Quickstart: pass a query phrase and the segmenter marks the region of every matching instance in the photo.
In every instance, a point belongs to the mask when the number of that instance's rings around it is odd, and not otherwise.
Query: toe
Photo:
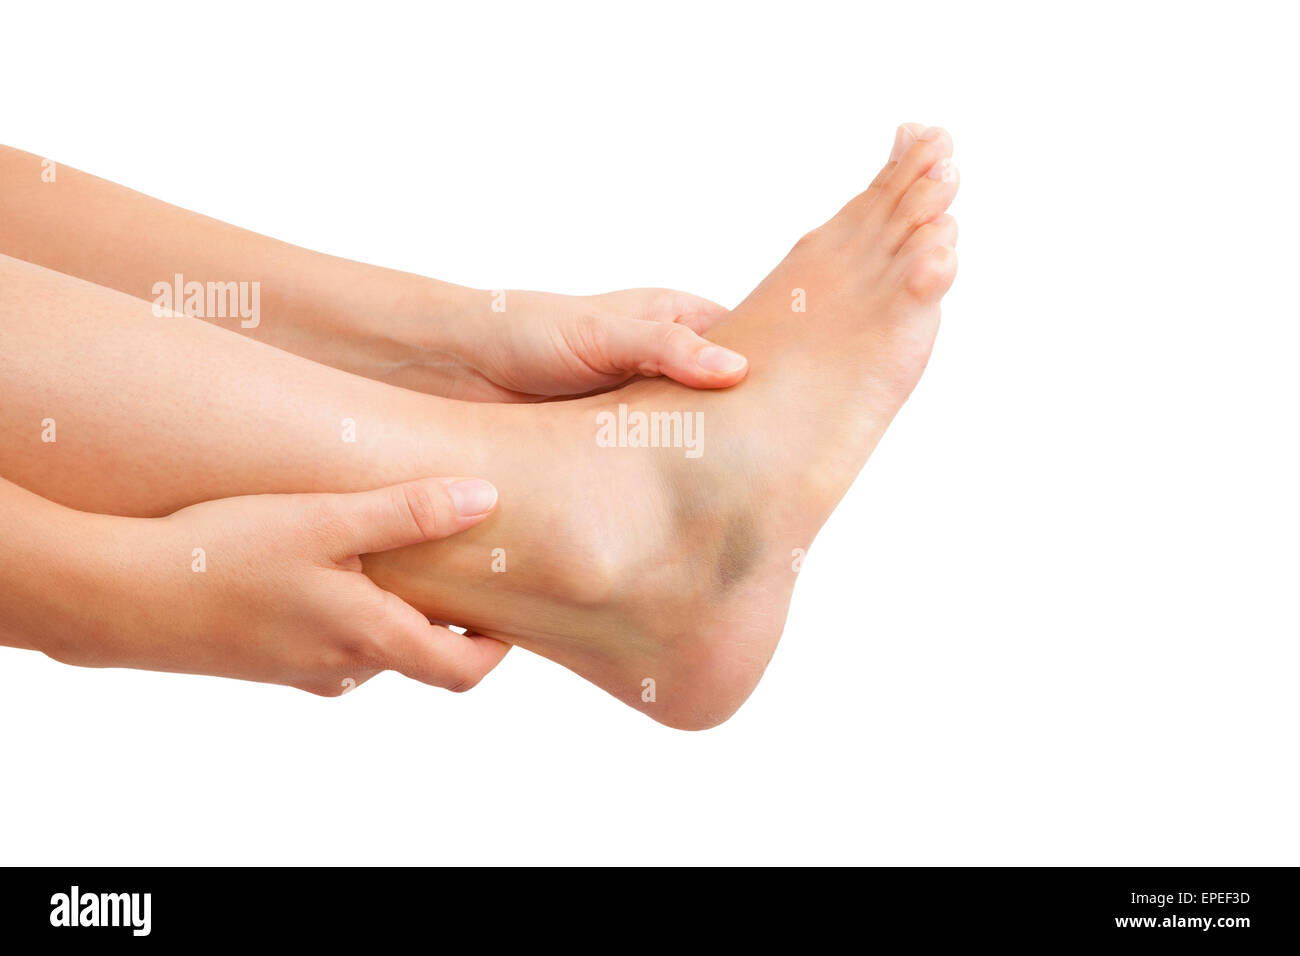
[[[906,259],[921,253],[929,252],[940,246],[956,247],[958,233],[957,221],[951,214],[942,214],[932,221],[919,226],[902,245],[896,255],[901,259]]]
[[[938,158],[923,175],[915,181],[902,197],[884,229],[893,252],[897,252],[918,228],[935,221],[943,214],[954,198],[958,187],[958,172],[949,158]]]
[[[916,140],[910,144],[894,164],[883,173],[884,179],[876,199],[871,206],[873,214],[886,218],[891,215],[914,184],[926,175],[939,161],[948,159],[952,153],[952,140],[948,133],[940,127],[930,127],[920,133]]]
[[[900,161],[919,140],[921,135],[926,132],[926,127],[918,123],[904,123],[897,129],[892,150],[887,162],[866,190],[853,198],[837,214],[836,219],[853,218],[861,218],[885,189]]]
[[[904,123],[897,129],[894,144],[887,164],[882,172],[882,176],[898,163],[907,152],[920,138],[927,128],[922,124],[916,123]]]
[[[955,249],[947,245],[940,245],[912,254],[901,260],[901,283],[908,293],[916,299],[926,302],[937,302],[949,289],[955,277],[957,264]]]

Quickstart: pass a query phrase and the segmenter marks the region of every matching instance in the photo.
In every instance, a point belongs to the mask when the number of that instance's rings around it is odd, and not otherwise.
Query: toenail
[[[945,158],[938,161],[932,166],[927,174],[929,178],[942,182],[952,182],[956,180],[957,176],[957,170],[950,160]]]
[[[697,357],[698,364],[706,370],[718,372],[730,372],[737,371],[746,364],[746,359],[739,354],[718,346],[709,346],[701,350]]]
[[[928,128],[921,133],[919,138],[924,141],[932,141],[938,139],[945,132],[943,128],[934,126]]]
[[[911,131],[905,124],[898,128],[894,146],[888,162],[897,162],[907,150],[916,140],[916,134]]]

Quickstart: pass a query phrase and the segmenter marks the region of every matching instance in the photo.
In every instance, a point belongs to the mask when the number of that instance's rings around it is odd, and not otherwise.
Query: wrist
[[[5,487],[3,508],[12,537],[0,560],[0,571],[6,584],[0,597],[0,636],[5,644],[40,651],[55,659],[72,663],[99,663],[112,617],[109,607],[123,605],[124,591],[121,580],[126,568],[111,558],[111,543],[124,529],[117,526],[136,520],[88,514],[63,507],[28,493],[13,494],[14,486]]]
[[[490,313],[492,293],[425,277],[399,273],[390,285],[388,302],[374,330],[380,337],[403,347],[406,364],[425,365],[444,363],[448,357],[471,361],[481,344],[480,334],[486,318]]]
[[[408,273],[290,247],[283,248],[272,274],[260,285],[260,318],[245,331],[251,337],[322,363],[383,381],[407,367],[424,365],[430,355],[455,353],[468,341],[461,324],[474,310],[475,290]]]
[[[40,605],[47,624],[41,629],[39,650],[55,660],[72,665],[95,667],[148,667],[156,645],[184,627],[181,620],[192,596],[176,600],[185,593],[181,573],[164,574],[170,564],[188,570],[190,551],[183,551],[165,536],[168,519],[134,518],[72,512],[60,548],[64,556],[56,588],[47,588]]]
[[[436,380],[450,369],[475,362],[485,315],[489,313],[491,293],[408,273],[360,265],[339,283],[340,274],[334,272],[335,293],[306,334],[314,335],[317,359],[373,378],[416,387],[426,386],[436,391]]]
[[[399,386],[436,395],[463,396],[466,376],[473,377],[492,353],[492,326],[506,317],[494,313],[493,304],[500,301],[501,293],[459,286],[424,277],[398,273],[385,282],[381,308],[370,310],[367,320],[357,328],[352,347],[356,363],[368,360],[371,364],[365,375]]]

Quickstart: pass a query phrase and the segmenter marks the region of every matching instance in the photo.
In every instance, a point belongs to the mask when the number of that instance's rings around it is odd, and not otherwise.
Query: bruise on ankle
[[[690,542],[702,558],[700,565],[712,569],[711,589],[719,593],[727,592],[750,574],[760,558],[762,547],[757,525],[750,511],[730,505],[718,505],[731,497],[716,475],[706,474],[698,466],[691,473],[691,463],[687,463],[669,483],[674,497],[673,516],[677,540]]]
[[[747,512],[733,511],[725,520],[716,567],[719,586],[725,592],[749,575],[757,563],[761,549],[759,538],[752,516]]]

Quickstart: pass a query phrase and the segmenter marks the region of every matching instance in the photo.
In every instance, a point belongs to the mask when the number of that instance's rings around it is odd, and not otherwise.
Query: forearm
[[[58,505],[0,478],[0,596],[0,645],[43,651],[57,657],[73,638],[80,640],[102,627],[104,609],[112,603],[107,582],[107,550],[102,546],[130,520],[82,513]]]
[[[375,378],[392,378],[408,365],[427,364],[429,355],[458,352],[471,336],[465,326],[488,310],[488,293],[305,250],[171,205],[66,166],[43,165],[41,157],[0,146],[0,252],[142,298],[177,312],[189,312],[220,326],[329,365]],[[185,290],[190,282],[202,287],[201,302]],[[209,283],[221,284],[216,295],[208,297]],[[226,296],[227,283],[236,283],[235,293]]]

